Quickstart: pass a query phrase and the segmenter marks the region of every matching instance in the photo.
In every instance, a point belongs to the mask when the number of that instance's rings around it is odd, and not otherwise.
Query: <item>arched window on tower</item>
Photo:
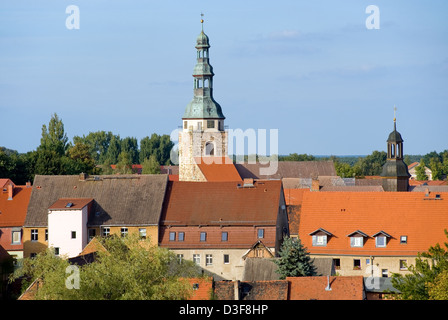
[[[212,142],[207,142],[205,146],[205,155],[208,156],[214,156],[214,143]]]

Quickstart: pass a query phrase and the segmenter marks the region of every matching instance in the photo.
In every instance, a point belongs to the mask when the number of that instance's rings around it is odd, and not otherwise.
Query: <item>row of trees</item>
[[[111,132],[99,131],[90,133],[86,136],[74,136],[73,143],[69,142],[62,120],[55,113],[51,118],[48,125],[43,124],[40,144],[36,150],[21,154],[16,151],[0,147],[0,177],[8,177],[18,184],[23,184],[27,181],[32,181],[35,174],[48,175],[78,174],[82,172],[90,174],[133,173],[132,164],[142,164],[143,173],[160,173],[160,165],[170,164],[170,152],[174,144],[168,135],[161,135],[153,134],[142,139],[139,146],[136,138],[131,137],[121,138]],[[112,172],[111,165],[116,165],[116,169]]]

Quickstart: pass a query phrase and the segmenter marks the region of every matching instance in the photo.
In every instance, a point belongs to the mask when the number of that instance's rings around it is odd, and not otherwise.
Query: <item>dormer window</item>
[[[377,233],[372,236],[376,239],[375,240],[376,247],[386,247],[387,243],[387,239],[391,237],[390,235],[383,231],[381,231]]]
[[[332,235],[331,233],[321,228],[318,229],[309,234],[310,235],[312,236],[312,245],[315,246],[326,246],[329,239]]]
[[[368,238],[368,235],[359,230],[358,230],[346,236],[350,237],[350,241],[351,247],[363,247],[364,243],[364,239]]]

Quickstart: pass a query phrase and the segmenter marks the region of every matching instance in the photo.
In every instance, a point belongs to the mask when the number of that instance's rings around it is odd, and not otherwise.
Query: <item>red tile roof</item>
[[[4,192],[3,190],[0,190],[0,227],[23,227],[26,216],[28,204],[30,199],[31,193],[32,188],[24,186],[15,186],[13,190],[13,199],[8,201],[8,192]]]
[[[287,277],[286,280],[289,281],[289,300],[363,300],[365,297],[363,276],[331,276],[328,278],[324,276],[317,276],[315,277]],[[331,290],[326,290],[329,282]]]
[[[415,255],[419,252],[427,251],[430,246],[447,241],[444,231],[448,226],[448,193],[437,193],[441,199],[436,199],[436,193],[430,193],[428,197],[422,192],[304,192],[300,215],[299,236],[303,244],[311,254],[343,254],[395,256],[400,255]],[[326,246],[313,246],[310,233],[320,228],[324,229],[334,235],[329,238]],[[359,229],[370,237],[365,240],[363,247],[351,247],[348,235]],[[376,248],[374,235],[382,230],[392,236],[387,241],[386,247]],[[407,236],[407,244],[400,243],[400,236]]]
[[[168,185],[164,208],[162,213],[161,220],[162,225],[276,225],[282,189],[281,181],[277,180],[267,181],[268,180],[259,181],[255,181],[253,187],[242,187],[242,182],[200,182],[170,181]]]
[[[240,181],[242,180],[232,160],[228,157],[196,157],[195,160],[196,163],[203,174],[207,181],[213,182],[224,181]]]

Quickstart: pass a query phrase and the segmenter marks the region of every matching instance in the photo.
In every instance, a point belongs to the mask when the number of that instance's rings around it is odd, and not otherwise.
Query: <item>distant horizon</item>
[[[393,129],[393,117],[397,118],[397,129],[403,137],[405,153],[421,154],[448,149],[448,50],[446,13],[448,9],[448,1],[436,0],[426,3],[420,2],[376,0],[373,4],[377,9],[375,14],[366,10],[372,3],[366,0],[323,1],[260,0],[255,3],[230,0],[225,2],[181,1],[99,1],[78,0],[75,4],[51,0],[0,1],[0,117],[2,124],[1,146],[24,153],[34,150],[39,146],[42,125],[47,123],[55,112],[62,119],[68,138],[98,131],[110,131],[121,137],[135,137],[139,140],[154,133],[167,135],[182,124],[182,116],[193,95],[193,71],[197,61],[195,43],[202,26],[210,41],[210,63],[213,68],[213,96],[222,108],[228,128],[278,129],[278,149],[266,152],[330,155],[370,154],[374,150],[385,150],[387,136]],[[79,8],[78,25],[74,15],[68,8]]]

